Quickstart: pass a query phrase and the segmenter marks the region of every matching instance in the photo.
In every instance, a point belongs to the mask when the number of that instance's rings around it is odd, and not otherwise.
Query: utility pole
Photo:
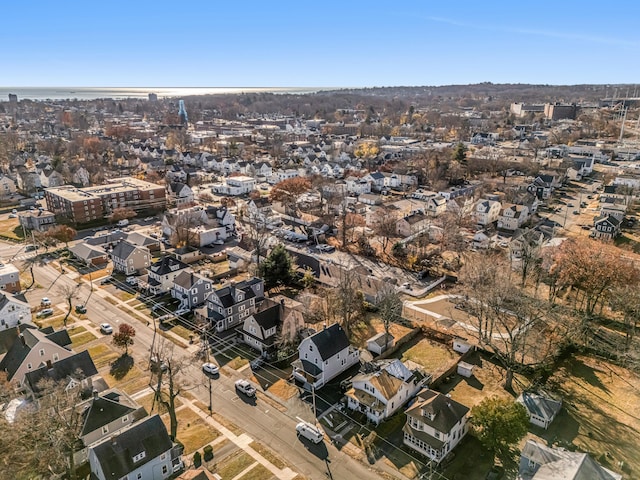
[[[210,416],[212,414],[212,389],[211,376],[207,375],[208,380],[209,402],[208,408]],[[209,340],[207,335],[206,328],[203,333],[204,340],[205,342],[206,360],[208,364],[210,360],[209,354],[210,356]]]

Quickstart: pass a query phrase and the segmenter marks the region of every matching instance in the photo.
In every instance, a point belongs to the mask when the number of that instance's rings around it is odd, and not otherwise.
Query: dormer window
[[[145,458],[146,454],[145,451],[143,451],[133,457],[133,462],[136,463],[140,461]]]

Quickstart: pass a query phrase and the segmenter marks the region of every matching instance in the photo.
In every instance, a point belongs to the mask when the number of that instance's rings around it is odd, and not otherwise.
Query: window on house
[[[128,421],[128,415],[126,415],[122,417],[122,423],[127,423]]]
[[[32,369],[32,365],[33,364],[29,363],[28,362],[27,367],[30,371]]]
[[[230,315],[232,314],[232,308],[228,308],[227,310],[227,314]]]
[[[44,349],[40,349],[39,351],[39,355],[42,356],[46,355],[45,354],[45,350]]]
[[[137,476],[137,480],[141,480],[142,478],[142,473],[138,473]]]
[[[242,305],[240,306],[239,307],[239,311],[242,311],[246,308],[244,307],[246,306]]]
[[[133,457],[133,462],[135,463],[145,458],[146,454],[144,450]]]
[[[53,361],[57,361],[59,359],[59,355],[56,353],[54,353],[53,356]]]
[[[162,468],[162,474],[165,475],[168,473],[168,467],[165,465],[163,465]]]

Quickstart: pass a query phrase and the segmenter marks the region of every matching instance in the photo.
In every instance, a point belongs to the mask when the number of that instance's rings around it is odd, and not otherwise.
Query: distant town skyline
[[[640,66],[636,60],[640,49],[640,34],[636,26],[640,13],[640,5],[633,2],[553,2],[544,0],[533,4],[466,1],[437,3],[414,1],[381,4],[360,1],[340,2],[329,0],[321,3],[245,1],[241,3],[194,1],[181,2],[147,1],[100,3],[63,0],[59,2],[10,2],[2,8],[6,20],[0,35],[2,47],[0,86],[169,87],[353,87],[464,84],[478,82],[552,84],[632,84],[640,82]]]

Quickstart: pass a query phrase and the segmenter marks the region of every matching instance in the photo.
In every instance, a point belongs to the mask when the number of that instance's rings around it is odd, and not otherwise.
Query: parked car
[[[17,214],[17,209],[12,209],[11,213],[13,214]]]
[[[36,316],[42,318],[40,317],[44,317],[52,315],[54,311],[52,308],[46,308],[38,312]]]
[[[144,220],[146,222],[151,221],[155,218],[151,217],[145,217]]]
[[[249,397],[254,398],[256,395],[256,390],[251,383],[244,379],[240,379],[235,382],[235,386],[236,390],[240,392]]]
[[[202,369],[205,373],[213,375],[215,375],[219,374],[219,367],[213,363],[207,362],[202,365]]]
[[[10,213],[8,217],[11,218],[17,218],[17,214],[13,213]]]
[[[168,364],[167,366],[166,362],[162,361],[157,357],[153,355],[150,359],[150,369],[153,371],[166,371],[168,368]]]
[[[76,305],[75,310],[76,313],[82,314],[86,314],[87,310],[85,306],[83,305]]]
[[[581,213],[577,210],[574,210],[573,213],[574,215],[578,215]]]
[[[137,285],[138,281],[138,278],[134,276],[130,276],[126,277],[126,283],[133,286]]]
[[[298,435],[303,437],[315,444],[318,444],[323,441],[324,437],[324,433],[316,426],[306,422],[299,422],[296,426],[296,430]]]
[[[112,334],[113,332],[113,327],[108,323],[101,323],[100,326],[100,331],[104,334]]]
[[[111,283],[112,283],[116,280],[111,276],[106,276],[101,282],[100,281],[101,285],[105,285]]]
[[[26,252],[33,251],[37,250],[38,248],[37,246],[32,244],[29,244],[25,246],[25,250]]]
[[[46,306],[51,306],[52,302],[51,301],[48,297],[43,297],[41,300],[41,305]]]

